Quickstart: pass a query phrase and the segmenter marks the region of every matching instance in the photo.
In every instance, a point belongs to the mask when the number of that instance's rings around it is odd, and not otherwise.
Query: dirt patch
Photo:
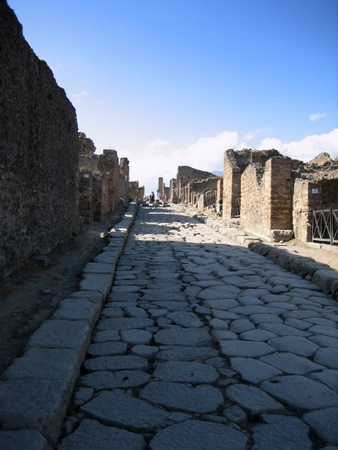
[[[79,234],[55,249],[49,254],[39,260],[31,259],[24,269],[1,281],[0,308],[0,327],[1,331],[0,340],[0,374],[9,366],[14,359],[20,356],[30,336],[40,325],[44,320],[48,319],[57,308],[59,302],[78,289],[78,285],[81,279],[81,272],[86,263],[93,260],[95,256],[101,252],[106,242],[104,234],[107,229],[120,221],[124,210],[111,217],[109,221],[85,226]]]

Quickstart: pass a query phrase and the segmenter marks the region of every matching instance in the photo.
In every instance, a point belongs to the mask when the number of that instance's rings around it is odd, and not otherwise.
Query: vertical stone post
[[[113,211],[114,211],[117,205],[117,197],[118,191],[117,187],[118,179],[119,163],[117,154],[116,150],[110,150],[104,149],[102,155],[100,155],[98,163],[98,169],[103,172],[106,186],[106,200],[104,205],[103,203],[102,217],[106,217]]]
[[[291,158],[272,158],[266,162],[265,169],[268,175],[267,179],[270,183],[270,188],[267,196],[263,201],[265,205],[266,214],[264,214],[263,220],[266,224],[268,229],[273,230],[273,229],[288,230],[292,229],[291,198]]]
[[[164,178],[160,177],[158,179],[158,189],[161,194],[161,197],[165,196],[164,195],[164,188],[163,179]]]
[[[236,202],[241,196],[241,171],[236,162],[235,156],[235,152],[232,150],[227,150],[224,155],[224,167],[223,190],[223,218],[229,219],[235,217],[236,213]]]

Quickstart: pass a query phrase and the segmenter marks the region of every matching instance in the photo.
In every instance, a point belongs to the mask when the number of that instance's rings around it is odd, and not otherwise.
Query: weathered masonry
[[[224,157],[224,173],[222,199],[223,207],[222,217],[226,220],[234,218],[240,219],[240,226],[246,230],[271,241],[288,240],[294,237],[304,242],[315,240],[313,219],[317,210],[334,210],[338,208],[338,161],[332,161],[328,154],[322,154],[307,164],[284,156],[275,150],[264,150],[260,151],[248,149],[240,151],[226,150]]]
[[[216,198],[215,195],[217,183],[220,177],[208,172],[195,169],[188,166],[179,166],[177,172],[177,178],[170,181],[170,198],[173,202],[178,199],[183,203],[194,204],[199,204],[200,208],[206,206],[208,194],[212,196],[212,201]]]
[[[177,178],[170,181],[170,199],[194,206],[201,212],[208,215],[217,215],[229,226],[238,226],[252,234],[271,241],[286,241],[295,238],[304,242],[312,241],[330,244],[338,244],[338,157],[334,162],[328,153],[323,153],[307,163],[283,156],[276,150],[259,150],[245,149],[237,151],[230,149],[224,152],[224,168],[223,177],[184,166],[178,168]]]
[[[5,0],[0,0],[0,169],[0,276],[5,275],[22,266],[30,255],[44,254],[78,230],[79,225],[78,204],[78,133],[75,109],[67,98],[63,89],[58,86],[50,69],[44,61],[39,60],[23,37],[22,27]]]

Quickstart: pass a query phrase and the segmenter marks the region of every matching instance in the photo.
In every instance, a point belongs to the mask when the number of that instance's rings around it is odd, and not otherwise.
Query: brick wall
[[[30,257],[47,253],[61,241],[66,239],[79,229],[78,207],[78,134],[75,110],[67,98],[63,89],[58,86],[50,69],[44,61],[39,60],[23,37],[22,28],[15,15],[4,0],[0,4],[0,172],[0,276],[4,276],[23,266]]]

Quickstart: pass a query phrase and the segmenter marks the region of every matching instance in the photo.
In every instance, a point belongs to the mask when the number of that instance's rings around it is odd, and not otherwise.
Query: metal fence
[[[313,210],[312,227],[312,241],[317,242],[321,242],[326,243],[332,245],[338,244],[338,209],[329,208],[331,209],[319,210]]]

